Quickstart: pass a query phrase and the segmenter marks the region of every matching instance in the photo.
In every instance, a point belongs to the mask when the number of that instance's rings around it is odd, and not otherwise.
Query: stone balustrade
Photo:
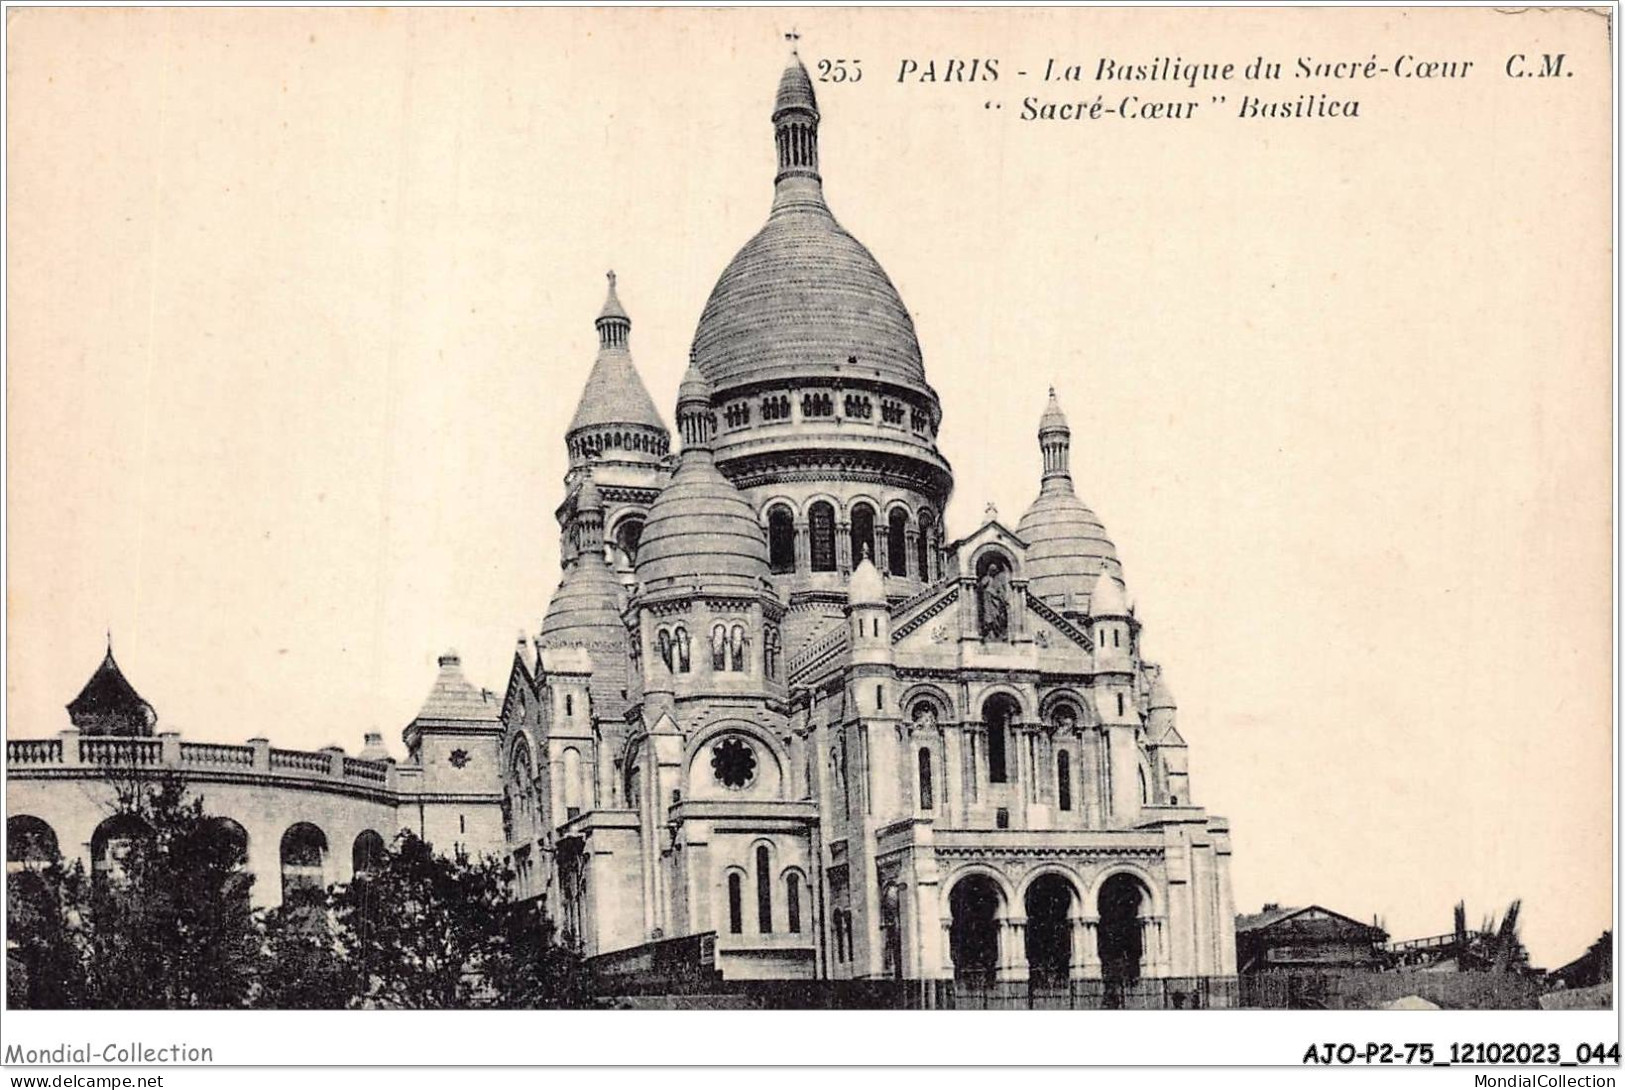
[[[173,770],[193,774],[265,774],[281,779],[339,781],[377,790],[395,790],[395,761],[352,758],[335,747],[315,752],[274,748],[264,739],[251,739],[246,745],[180,741],[179,733],[167,732],[153,738],[85,737],[70,729],[54,737],[6,740],[6,775],[93,769]]]

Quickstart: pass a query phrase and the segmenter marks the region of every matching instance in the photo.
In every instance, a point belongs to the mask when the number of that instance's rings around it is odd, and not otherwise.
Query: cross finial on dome
[[[618,298],[616,273],[610,269],[606,274],[608,285],[606,300],[595,323],[600,335],[600,348],[624,348],[627,343],[631,320]]]
[[[984,520],[987,522],[997,521],[999,514],[995,503],[990,501],[985,505],[984,516]]]

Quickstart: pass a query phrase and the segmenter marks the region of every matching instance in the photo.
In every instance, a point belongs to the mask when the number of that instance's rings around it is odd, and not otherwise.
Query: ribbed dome
[[[1070,430],[1053,386],[1038,429],[1044,468],[1040,493],[1019,522],[1016,532],[1029,546],[1025,562],[1030,592],[1054,607],[1075,612],[1088,612],[1090,594],[1103,567],[1121,582],[1122,570],[1114,547],[1098,517],[1076,496],[1069,470]]]
[[[552,598],[536,643],[539,648],[585,647],[595,668],[589,685],[595,712],[601,719],[616,720],[624,714],[626,678],[630,647],[627,632],[621,618],[621,584],[597,550],[584,550],[566,570]]]
[[[822,204],[798,203],[776,210],[761,231],[742,248],[722,273],[703,311],[693,343],[694,357],[715,391],[770,377],[802,377],[816,373],[840,373],[923,385],[926,377],[913,323],[889,277],[866,248],[842,228]]]
[[[683,452],[679,467],[648,511],[639,546],[635,575],[645,590],[657,591],[667,586],[697,583],[708,588],[723,586],[747,590],[759,589],[769,573],[766,537],[752,507],[735,486],[719,473],[709,450],[691,450]]]
[[[765,378],[839,373],[924,386],[924,369],[913,323],[892,282],[868,250],[839,225],[824,202],[818,166],[818,115],[812,83],[799,58],[792,55],[779,83],[773,117],[779,157],[774,200],[767,224],[739,251],[720,276],[701,315],[693,343],[693,358],[718,395],[739,384]]]
[[[566,570],[551,600],[541,628],[541,641],[549,646],[586,645],[601,641],[625,643],[625,628],[621,620],[620,583],[599,553],[584,550]]]
[[[1098,516],[1074,493],[1069,479],[1047,480],[1015,531],[1029,546],[1024,562],[1031,593],[1058,608],[1087,613],[1090,593],[1102,565],[1121,581],[1123,572],[1114,546]]]
[[[753,508],[740,491],[718,471],[711,444],[714,424],[709,385],[693,363],[679,386],[677,416],[684,443],[676,471],[649,508],[640,540],[635,574],[644,591],[659,591],[668,587],[693,585],[754,591],[761,588],[769,573],[766,536]]]

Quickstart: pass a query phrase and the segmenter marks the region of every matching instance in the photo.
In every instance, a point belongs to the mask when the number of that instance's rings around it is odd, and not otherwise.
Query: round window
[[[737,737],[727,737],[712,748],[711,762],[714,774],[719,782],[730,789],[739,789],[748,785],[754,778],[757,763],[757,759],[751,747]]]

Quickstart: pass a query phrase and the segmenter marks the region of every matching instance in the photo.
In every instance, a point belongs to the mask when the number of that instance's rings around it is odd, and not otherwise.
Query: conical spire
[[[822,203],[818,153],[818,132],[819,114],[811,78],[797,53],[793,50],[779,81],[772,118],[777,150],[777,172],[775,178],[775,209],[798,202]],[[794,41],[796,35],[786,35]]]
[[[669,449],[669,434],[632,361],[628,348],[631,321],[618,297],[615,273],[609,272],[607,298],[595,323],[599,339],[598,353],[565,437],[572,465],[579,465],[592,456],[613,454],[617,456],[659,460]]]

